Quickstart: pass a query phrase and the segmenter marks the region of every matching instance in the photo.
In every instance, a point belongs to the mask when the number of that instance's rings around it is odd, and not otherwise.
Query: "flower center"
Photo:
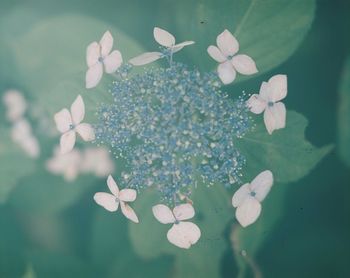
[[[274,106],[274,102],[270,101],[268,103],[269,108],[270,107]]]
[[[175,224],[179,224],[180,222],[180,221],[176,219],[174,223]]]
[[[101,63],[103,63],[104,58],[101,56],[98,58],[98,61]]]
[[[72,130],[76,127],[75,126],[74,124],[70,124],[69,127],[70,130]]]
[[[255,197],[256,196],[256,192],[252,191],[251,193],[250,191],[250,196]]]
[[[115,202],[117,203],[121,202],[120,201],[118,197],[115,197]]]
[[[232,60],[233,56],[234,55],[231,55],[227,56],[228,61],[229,60]]]

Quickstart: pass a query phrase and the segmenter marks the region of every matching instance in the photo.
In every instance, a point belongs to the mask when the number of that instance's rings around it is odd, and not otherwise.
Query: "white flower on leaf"
[[[53,174],[58,175],[62,174],[65,180],[70,182],[75,180],[79,174],[80,170],[80,165],[82,162],[82,153],[78,150],[72,150],[71,152],[64,154],[61,153],[59,147],[54,148],[54,156],[46,162],[46,168],[49,172]]]
[[[89,68],[86,74],[86,88],[92,88],[96,86],[100,81],[102,77],[104,68],[105,72],[110,74],[115,72],[121,65],[123,61],[120,51],[116,50],[112,51],[113,45],[113,38],[110,32],[106,31],[102,37],[99,43],[95,41],[90,44],[87,48],[86,58],[87,64]]]
[[[76,99],[71,106],[70,112],[65,108],[60,111],[56,113],[54,117],[57,129],[62,133],[60,140],[61,152],[63,154],[70,152],[73,148],[75,144],[76,138],[76,133],[78,133],[84,141],[91,141],[95,139],[94,131],[91,125],[86,123],[80,123],[83,121],[85,114],[85,106],[82,97],[79,95]]]
[[[255,222],[258,218],[261,212],[261,203],[265,198],[269,192],[273,184],[273,176],[271,171],[267,170],[262,172],[250,183],[245,184],[238,189],[234,194],[232,198],[232,203],[233,207],[237,208],[235,214],[237,219],[242,226],[245,227]]]
[[[170,53],[170,55],[179,51],[184,47],[190,45],[194,44],[194,41],[187,41],[177,44],[175,38],[172,34],[167,31],[157,27],[155,27],[153,31],[154,39],[155,39],[157,43],[166,48]],[[159,59],[164,57],[164,54],[161,52],[147,52],[133,58],[129,61],[132,65],[138,66],[147,64],[155,61]]]
[[[37,158],[40,154],[40,147],[39,143],[37,139],[32,133],[32,129],[30,124],[27,120],[23,119],[19,119],[21,120],[16,121],[12,127],[11,132],[11,137],[14,142],[19,145],[22,149],[29,157],[33,158]]]
[[[105,148],[88,148],[84,150],[82,162],[81,165],[81,171],[84,173],[93,173],[95,176],[100,177],[107,177],[109,173],[113,172],[114,168],[114,164],[110,157],[110,155],[107,149]]]
[[[170,208],[163,204],[159,204],[152,207],[153,214],[158,221],[163,224],[173,224],[167,235],[169,242],[180,248],[188,249],[198,241],[201,235],[201,232],[197,225],[191,222],[183,221],[190,219],[194,217],[195,213],[193,206],[189,204],[183,204],[176,206],[171,212]]]
[[[108,187],[111,193],[99,192],[94,195],[94,199],[97,204],[103,207],[107,210],[111,212],[117,211],[120,203],[122,212],[125,217],[136,223],[140,223],[139,222],[138,218],[134,211],[126,202],[133,202],[136,198],[137,194],[135,189],[125,189],[119,190],[118,186],[111,175],[108,176],[107,183]]]
[[[252,58],[244,54],[236,55],[239,50],[239,44],[237,40],[228,30],[224,30],[222,33],[217,36],[217,46],[212,45],[208,47],[207,51],[210,56],[215,60],[220,63],[217,70],[219,77],[224,84],[228,84],[233,82],[236,77],[236,71],[244,75],[250,75],[258,72],[256,65]]]
[[[3,100],[3,102],[6,108],[6,116],[9,121],[14,122],[15,122],[21,119],[25,112],[27,108],[27,104],[26,101],[23,96],[19,91],[15,90],[8,90],[8,91],[4,93]]]
[[[270,135],[273,131],[279,129],[284,128],[286,124],[286,109],[284,104],[280,101],[287,96],[287,76],[279,74],[274,76],[270,78],[268,82],[263,82],[261,85],[259,94],[253,94],[247,102],[247,104],[251,112],[257,114],[264,112],[264,122],[267,130]]]

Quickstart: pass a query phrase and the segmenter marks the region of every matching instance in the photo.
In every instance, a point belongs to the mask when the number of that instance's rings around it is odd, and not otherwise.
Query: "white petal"
[[[279,102],[275,103],[271,106],[268,105],[264,113],[264,122],[267,130],[270,135],[275,130],[280,129],[285,127],[286,117],[286,109],[283,103]]]
[[[170,243],[171,243],[178,247],[186,249],[190,248],[190,247],[198,241],[201,235],[200,228],[199,230],[198,226],[193,223],[189,222],[181,222],[177,224],[174,224],[167,234],[167,237]]]
[[[135,66],[138,66],[147,64],[155,61],[162,57],[162,53],[158,52],[146,52],[129,60],[129,64],[130,63]]]
[[[20,145],[29,157],[33,158],[37,158],[39,156],[40,152],[40,148],[39,144],[37,140],[34,136],[29,136],[27,139],[22,141]]]
[[[71,110],[72,120],[74,124],[74,125],[78,125],[83,119],[85,114],[85,106],[82,98],[79,94],[78,96],[72,104],[71,106]]]
[[[176,219],[179,220],[187,220],[192,218],[193,216],[194,218],[195,212],[193,206],[189,204],[182,204],[177,206],[173,209],[173,213]]]
[[[229,84],[233,82],[236,76],[236,72],[232,65],[230,61],[226,61],[226,62],[219,64],[218,69],[218,73],[219,77],[224,84]]]
[[[175,43],[175,37],[167,31],[157,27],[155,27],[153,31],[153,34],[156,41],[161,45],[166,47],[170,47],[174,45]]]
[[[269,192],[273,184],[273,175],[271,171],[267,170],[262,172],[257,176],[254,179],[251,183],[250,186],[251,191],[255,192],[255,196],[254,197],[260,202],[262,202],[265,198]]]
[[[72,124],[72,120],[70,112],[69,113],[68,109],[65,108],[63,109],[54,115],[54,119],[56,124],[57,129],[62,133],[63,133],[67,132],[70,128]]]
[[[74,147],[76,139],[76,136],[75,131],[71,130],[61,135],[60,141],[61,153],[61,154],[65,154],[71,151]]]
[[[89,68],[97,63],[100,56],[100,46],[97,42],[93,42],[87,47],[86,56],[86,61]]]
[[[111,194],[102,192],[99,192],[94,195],[94,199],[97,204],[103,207],[107,210],[111,212],[117,211],[119,204],[119,203],[116,199],[116,197]]]
[[[267,104],[259,95],[255,94],[254,94],[248,99],[247,104],[247,105],[251,112],[255,114],[259,114],[263,112],[265,109]]]
[[[279,74],[280,75],[276,75],[270,78],[268,82],[271,87],[271,93],[269,96],[271,101],[276,102],[277,102],[285,98],[287,94],[287,77],[288,76]]]
[[[108,31],[106,31],[102,37],[100,41],[101,51],[101,55],[102,57],[106,57],[111,51],[113,46],[113,38],[110,32]]]
[[[234,194],[232,198],[232,203],[233,207],[237,207],[242,204],[245,200],[247,198],[248,198],[251,191],[248,183],[243,185],[234,193]]]
[[[119,199],[122,201],[127,202],[131,202],[135,200],[137,195],[137,194],[136,190],[132,189],[122,189],[119,194]]]
[[[232,56],[238,52],[239,48],[239,44],[235,37],[227,30],[224,30],[222,33],[217,36],[217,41],[216,39],[217,45],[218,47],[221,51],[226,57],[231,56]]]
[[[172,52],[175,53],[181,50],[183,47],[194,44],[196,42],[192,41],[186,41],[181,43],[180,43],[173,46],[172,48]]]
[[[222,63],[226,61],[227,59],[222,53],[216,46],[210,45],[207,49],[208,54],[215,60],[220,63]]]
[[[121,204],[121,208],[122,212],[126,218],[127,218],[136,223],[139,223],[138,217],[137,216],[133,209],[127,204],[122,201],[120,202]]]
[[[81,137],[84,141],[91,141],[95,139],[95,135],[94,130],[91,125],[86,123],[82,123],[82,124],[77,125],[75,129],[76,131]]]
[[[106,73],[113,73],[121,66],[122,62],[123,62],[121,53],[117,50],[115,50],[109,55],[104,58],[103,63],[104,64]]]
[[[261,205],[256,199],[252,197],[248,197],[241,205],[237,207],[236,212],[235,214],[237,219],[242,226],[245,227],[255,222],[258,218],[260,214],[261,210]]]
[[[260,85],[259,95],[261,99],[266,101],[267,102],[269,101],[269,97],[271,93],[272,90],[270,84],[266,82],[262,82],[261,87]]]
[[[159,204],[157,205],[152,207],[152,210],[153,214],[158,221],[163,224],[175,223],[175,218],[170,208],[165,205],[161,204]]]
[[[3,97],[3,101],[7,109],[6,113],[6,117],[7,117],[9,121],[14,122],[20,119],[24,114],[27,108],[27,104],[26,101],[23,96],[19,91],[15,90],[10,90],[5,93]]]
[[[90,67],[86,73],[86,88],[89,89],[95,87],[100,81],[102,77],[103,73],[103,67],[102,63],[99,62],[94,65]]]
[[[110,191],[114,196],[119,197],[119,189],[115,181],[111,175],[109,175],[107,179],[107,184]]]
[[[243,55],[237,55],[233,57],[231,61],[235,69],[240,73],[246,75],[250,75],[258,72],[256,65],[253,59],[250,57],[246,55],[242,54]]]

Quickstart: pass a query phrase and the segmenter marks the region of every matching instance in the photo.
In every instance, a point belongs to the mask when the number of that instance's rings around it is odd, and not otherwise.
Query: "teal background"
[[[350,168],[340,158],[337,152],[339,92],[342,73],[350,53],[350,1],[318,0],[314,21],[311,28],[296,51],[283,63],[256,78],[240,82],[234,90],[256,91],[261,81],[266,80],[272,75],[280,72],[288,74],[289,94],[285,102],[288,108],[304,115],[309,121],[305,137],[317,147],[334,144],[335,148],[306,176],[297,182],[289,183],[283,201],[274,208],[282,214],[276,223],[261,232],[263,242],[253,259],[258,271],[247,270],[245,277],[259,277],[260,273],[265,277],[350,277]],[[173,257],[169,255],[150,259],[139,256],[134,250],[128,234],[128,225],[125,219],[108,214],[96,207],[91,198],[95,191],[103,188],[104,181],[85,176],[76,184],[62,185],[65,181],[50,176],[39,169],[38,174],[27,178],[25,174],[18,180],[7,202],[0,204],[0,277],[121,277],[170,277],[174,274]],[[12,87],[22,90],[30,101],[38,99],[35,88],[41,88],[40,95],[49,87],[56,87],[54,76],[51,83],[40,80],[40,73],[23,71],[20,60],[11,55],[11,41],[30,31],[33,23],[42,22],[61,14],[86,15],[95,19],[104,21],[107,25],[116,27],[139,43],[130,51],[137,55],[139,48],[149,50],[156,49],[151,34],[153,26],[162,26],[170,30],[179,24],[168,1],[86,1],[79,0],[67,1],[4,1],[0,2],[0,92]],[[220,277],[238,277],[239,271],[229,239],[230,229],[229,225],[225,231],[226,250],[220,261]],[[81,78],[85,70],[84,53],[86,45],[82,45],[82,55],[73,72],[78,72],[80,76],[72,74],[72,79]],[[56,101],[39,95],[39,104],[45,106]],[[56,56],[48,50],[43,54],[49,67],[56,68],[55,62],[50,66],[50,55]],[[177,15],[186,12],[186,1],[179,1]],[[191,56],[184,51],[179,56],[182,61],[191,61]],[[90,35],[91,40],[98,39],[103,29]],[[184,30],[179,41],[192,38]],[[7,126],[2,113],[4,108],[0,105],[1,113],[0,124]],[[50,48],[50,41],[43,39],[43,49]],[[217,1],[215,5],[225,7],[229,1]],[[67,65],[67,77],[64,71],[59,78],[68,78],[71,73]],[[52,144],[55,139],[42,139],[42,143]],[[44,156],[51,154],[51,148],[43,149]],[[16,14],[10,21],[5,17],[10,14]],[[213,20],[204,18],[202,26]],[[101,86],[106,86],[110,80],[106,78]],[[0,167],[4,168],[6,161],[0,160]],[[206,5],[207,1],[198,1],[198,5]],[[210,258],[211,249],[209,247],[206,256]],[[32,167],[28,163],[17,167]],[[65,189],[64,193],[60,192],[61,184]],[[67,85],[59,89],[72,88]],[[63,98],[62,103],[68,102]]]

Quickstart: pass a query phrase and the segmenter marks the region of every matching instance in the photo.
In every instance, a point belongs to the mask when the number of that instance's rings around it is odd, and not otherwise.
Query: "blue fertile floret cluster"
[[[241,170],[246,161],[235,146],[235,140],[243,136],[253,126],[243,97],[233,100],[220,90],[221,84],[216,73],[209,73],[203,74],[196,70],[189,69],[186,65],[179,63],[174,63],[168,68],[159,68],[147,70],[143,74],[131,75],[126,74],[127,65],[119,70],[120,78],[113,84],[112,93],[114,102],[110,104],[103,104],[98,111],[99,123],[96,127],[96,138],[99,143],[108,144],[117,157],[125,160],[128,170],[123,172],[119,181],[122,186],[139,190],[143,188],[154,187],[159,190],[164,201],[177,202],[182,195],[188,196],[199,181],[209,186],[218,183],[228,186],[240,181]]]

